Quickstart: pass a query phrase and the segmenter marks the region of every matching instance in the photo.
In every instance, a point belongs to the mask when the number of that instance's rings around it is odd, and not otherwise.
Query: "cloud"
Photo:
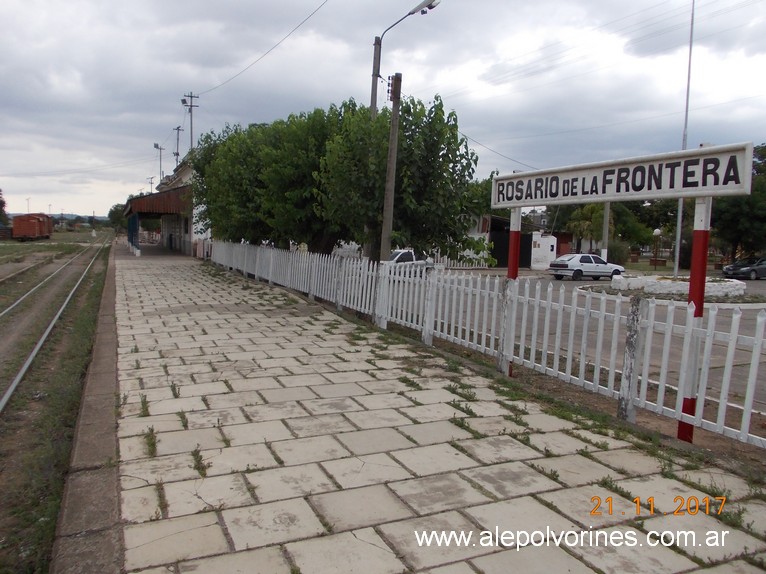
[[[56,3],[46,0],[5,0],[0,7],[5,32],[0,39],[0,74],[6,79],[0,98],[0,183],[10,211],[25,211],[28,196],[33,210],[76,211],[101,214],[139,190],[149,191],[148,177],[160,175],[156,142],[163,146],[163,171],[173,168],[177,126],[182,126],[179,150],[183,156],[189,148],[190,125],[180,98],[190,91],[201,95],[194,113],[194,134],[221,130],[226,123],[266,122],[354,98],[366,106],[369,101],[373,40],[418,2],[406,0],[294,0],[288,5],[272,0],[210,4],[207,0],[115,3],[87,0]],[[682,135],[691,4],[688,0],[619,2],[608,0],[543,0],[522,4],[498,0],[445,0],[432,12],[407,18],[386,33],[383,43],[381,74],[403,73],[403,92],[428,102],[439,93],[480,156],[478,177],[487,177],[491,171],[550,167],[679,149]],[[766,59],[766,9],[760,0],[697,0],[688,145],[766,140],[766,120],[762,114],[766,83],[761,73]],[[298,24],[321,5],[314,15],[285,39]],[[385,89],[379,89],[379,105],[384,105]]]

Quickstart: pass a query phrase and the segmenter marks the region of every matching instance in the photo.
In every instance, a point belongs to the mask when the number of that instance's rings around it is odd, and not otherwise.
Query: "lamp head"
[[[187,101],[186,98],[182,98],[181,101],[182,105],[187,105]]]
[[[160,149],[159,145],[156,143],[154,143],[154,148],[156,149]]]
[[[413,15],[419,12],[422,14],[426,14],[430,10],[436,7],[442,0],[424,0],[409,12],[408,15]]]

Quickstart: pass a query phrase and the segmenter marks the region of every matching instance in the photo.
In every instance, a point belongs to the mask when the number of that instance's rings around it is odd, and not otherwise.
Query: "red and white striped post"
[[[520,208],[512,208],[510,211],[509,234],[508,257],[507,279],[512,280],[518,280],[520,251],[521,237],[521,224],[522,214]],[[509,350],[508,373],[509,378],[513,376],[513,348]]]
[[[518,280],[521,235],[521,220],[522,216],[520,208],[512,208],[510,211],[509,236],[508,260],[507,279]]]
[[[704,308],[704,302],[711,216],[712,208],[712,197],[699,197],[695,201],[694,225],[688,302],[695,304],[694,319],[695,330],[701,326]],[[681,413],[695,415],[697,405],[699,381],[699,341],[694,341],[692,360],[687,367],[691,371],[684,389],[678,391],[684,393]],[[679,420],[676,438],[691,443],[693,439],[694,425]]]

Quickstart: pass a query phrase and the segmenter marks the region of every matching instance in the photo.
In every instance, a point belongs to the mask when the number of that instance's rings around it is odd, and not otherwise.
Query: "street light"
[[[159,150],[159,156],[160,178],[160,182],[163,178],[162,163],[162,151],[166,150],[157,143],[154,143],[154,148],[158,150]]]
[[[426,14],[440,3],[442,0],[424,0],[393,24],[384,30],[380,36],[376,36],[374,42],[374,52],[372,74],[371,97],[370,109],[371,119],[374,120],[377,115],[377,87],[380,76],[381,49],[382,45],[382,38],[386,33],[408,17],[417,13]]]
[[[393,223],[394,185],[396,161],[396,152],[398,133],[398,111],[401,86],[401,74],[396,74],[393,79],[392,88],[392,98],[393,102],[388,156],[382,220],[379,261],[387,261],[390,255],[392,227]],[[441,0],[423,0],[406,14],[383,31],[381,35],[375,37],[372,76],[370,114],[373,123],[377,116],[377,87],[380,76],[380,68],[382,39],[387,32],[408,17],[417,13],[425,14],[439,4]]]
[[[190,152],[192,151],[194,146],[193,133],[193,109],[200,106],[194,104],[194,99],[199,97],[199,95],[194,95],[193,92],[188,92],[190,93],[184,95],[184,96],[181,100],[182,105],[187,108],[188,108],[190,116]]]

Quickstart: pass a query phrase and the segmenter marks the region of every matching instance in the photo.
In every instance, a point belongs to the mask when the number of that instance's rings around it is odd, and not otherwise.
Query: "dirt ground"
[[[31,484],[42,482],[56,484],[55,469],[47,465],[41,451],[45,454],[55,450],[67,458],[71,444],[64,444],[71,435],[71,429],[64,428],[58,437],[44,436],[42,418],[56,416],[51,411],[61,391],[52,388],[48,374],[58,369],[72,342],[65,336],[56,336],[56,332],[66,333],[71,330],[71,317],[75,316],[85,299],[87,280],[72,300],[70,308],[39,355],[33,367],[19,385],[12,399],[0,416],[0,574],[33,571],[27,566],[36,561],[41,548],[39,531],[28,524],[30,517],[40,510],[31,511],[26,505],[33,491]],[[13,312],[13,316],[4,318],[2,325],[4,343],[0,347],[0,365],[5,365],[3,383],[10,382],[16,375],[16,370],[21,363],[19,355],[26,356],[53,316],[76,279],[89,262],[92,255],[83,258],[84,264],[74,263],[53,278],[32,303],[32,296]],[[55,516],[60,492],[46,492],[51,498],[40,505],[56,504],[48,513],[53,513],[53,524],[45,528],[55,528]],[[103,271],[104,264],[101,257],[91,271]],[[25,279],[29,284],[28,288],[34,285],[33,279]],[[5,392],[6,387],[4,383],[0,388],[0,392]],[[63,475],[59,485],[63,489]],[[40,473],[51,474],[41,478]],[[9,357],[13,365],[7,365]]]

